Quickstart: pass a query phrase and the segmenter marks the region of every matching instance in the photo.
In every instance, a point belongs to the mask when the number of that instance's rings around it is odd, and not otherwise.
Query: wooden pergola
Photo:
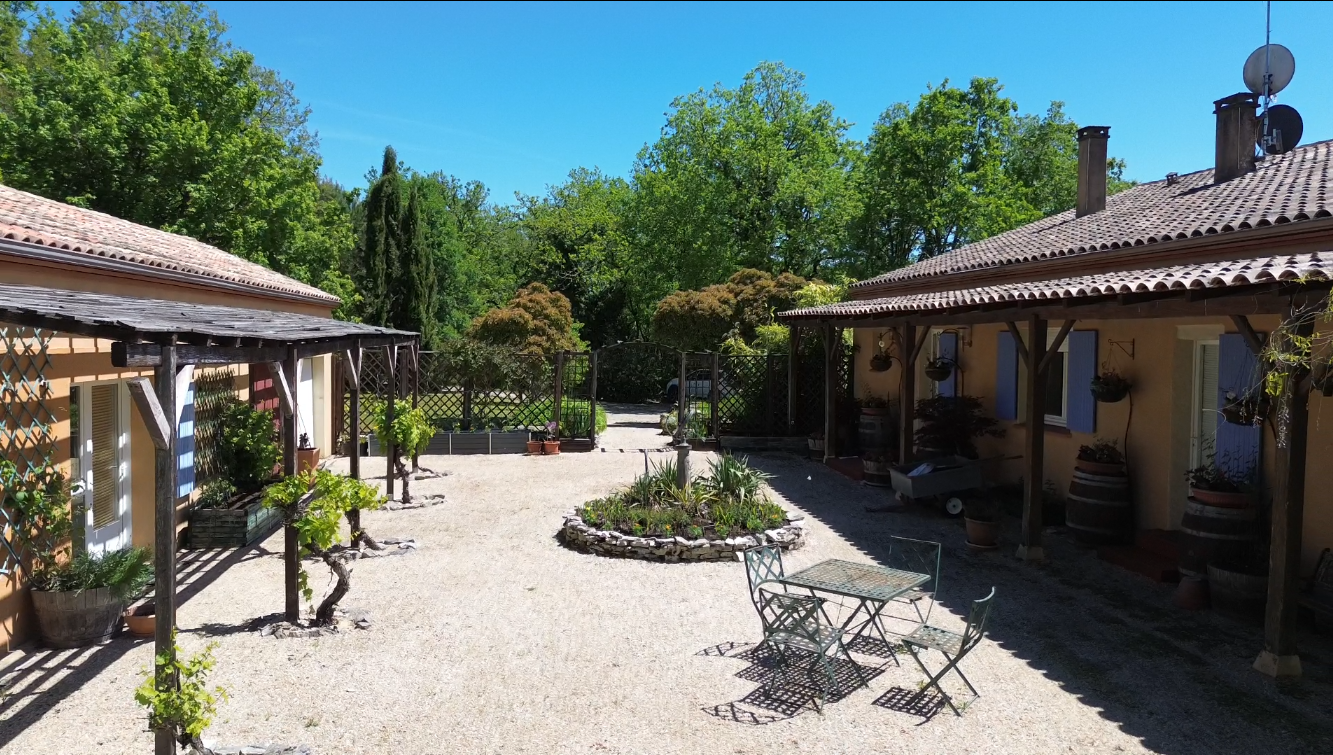
[[[1266,339],[1250,325],[1250,315],[1287,315],[1327,301],[1331,282],[1326,275],[1305,275],[1298,280],[1273,280],[1257,284],[1246,281],[1234,286],[1214,277],[1208,284],[1106,295],[1048,295],[1036,293],[999,300],[932,306],[913,296],[854,301],[780,314],[780,318],[793,328],[822,327],[826,346],[825,459],[837,457],[835,428],[836,330],[843,328],[894,329],[900,342],[903,375],[898,426],[900,463],[911,461],[915,420],[913,402],[916,366],[931,326],[1005,324],[1013,336],[1019,356],[1029,375],[1025,389],[1024,495],[1021,540],[1017,555],[1028,560],[1043,560],[1042,482],[1044,474],[1045,379],[1051,356],[1079,320],[1118,320],[1224,316],[1230,318],[1256,357],[1262,361]],[[1274,677],[1300,674],[1295,637],[1305,494],[1308,400],[1312,381],[1307,367],[1288,371],[1277,411],[1289,419],[1289,442],[1277,446],[1272,508],[1271,553],[1264,647],[1254,667]],[[1050,326],[1059,323],[1052,345],[1047,346]],[[1309,335],[1310,330],[1302,324],[1294,335]],[[1034,281],[1033,292],[1051,288]],[[1027,342],[1017,326],[1027,324]],[[950,301],[948,291],[940,293],[941,301]]]
[[[267,363],[282,407],[283,474],[296,474],[298,360],[333,353],[342,354],[352,388],[352,416],[359,416],[361,354],[367,349],[385,349],[389,371],[387,412],[392,423],[393,395],[405,392],[407,370],[400,363],[406,359],[415,371],[420,336],[416,333],[293,313],[188,303],[0,283],[0,323],[112,341],[112,365],[121,368],[154,368],[154,380],[141,377],[128,380],[129,391],[155,445],[155,657],[173,657],[176,604],[177,424],[175,416],[177,378],[200,366]],[[284,533],[285,619],[295,622],[299,619],[299,556],[297,532],[288,525]],[[176,752],[171,732],[157,731],[155,752],[164,755]],[[351,474],[360,479],[360,453],[351,455]],[[392,473],[386,475],[386,488],[392,496]],[[392,459],[394,441],[389,437],[387,452]]]

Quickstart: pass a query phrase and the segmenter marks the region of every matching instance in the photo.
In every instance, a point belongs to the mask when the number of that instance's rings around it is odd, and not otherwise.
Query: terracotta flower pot
[[[861,407],[860,411],[862,415],[879,416],[887,415],[890,410],[886,407]]]
[[[1202,504],[1224,508],[1242,509],[1253,507],[1255,503],[1253,494],[1246,492],[1224,492],[1212,491],[1190,487],[1189,492],[1190,497]]]
[[[1000,524],[997,520],[992,522],[976,520],[965,517],[965,523],[968,545],[984,548],[997,546],[1000,529]]]
[[[297,449],[297,469],[298,473],[302,473],[317,468],[320,456],[320,450],[316,447],[310,448],[301,448]]]
[[[543,448],[543,452],[548,455],[555,455],[560,453],[560,440],[548,440],[542,442]]]
[[[149,605],[127,610],[123,615],[128,630],[133,636],[149,638],[155,635],[156,618],[154,610]]]
[[[1088,461],[1078,459],[1075,463],[1076,470],[1091,474],[1106,476],[1126,476],[1126,471],[1125,464],[1121,463],[1104,463]]]
[[[528,440],[526,444],[527,453],[531,455],[539,455],[543,453],[543,441],[537,440]]]

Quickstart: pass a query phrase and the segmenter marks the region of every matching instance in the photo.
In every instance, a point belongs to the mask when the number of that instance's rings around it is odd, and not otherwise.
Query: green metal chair
[[[904,638],[904,644],[918,664],[930,679],[909,702],[914,703],[933,687],[942,697],[956,715],[961,715],[950,696],[940,687],[939,682],[946,673],[952,669],[964,682],[974,695],[979,698],[979,693],[957,665],[981,640],[984,636],[995,594],[994,586],[986,597],[973,602],[964,633],[959,634],[924,624]],[[937,650],[945,656],[947,663],[938,673],[932,675],[930,670],[921,660],[916,648]]]
[[[836,662],[841,657],[852,665],[862,686],[868,686],[868,681],[860,666],[852,658],[843,642],[841,630],[821,620],[823,599],[818,597],[774,592],[761,586],[758,590],[760,618],[763,623],[765,642],[777,651],[785,678],[785,670],[790,664],[787,650],[794,649],[814,655],[824,678],[819,687],[816,708],[822,715],[824,705],[837,680]]]
[[[914,609],[922,625],[927,624],[930,613],[937,598],[942,547],[940,543],[893,536],[890,539],[890,550],[883,564],[890,568],[930,575],[930,580],[894,600],[894,602],[908,604]],[[921,607],[928,597],[930,600],[923,614]]]
[[[780,588],[785,592],[786,588],[781,582],[785,575],[782,560],[782,551],[777,545],[762,545],[743,551],[751,599],[756,609],[761,612],[759,588],[767,582],[771,588]]]

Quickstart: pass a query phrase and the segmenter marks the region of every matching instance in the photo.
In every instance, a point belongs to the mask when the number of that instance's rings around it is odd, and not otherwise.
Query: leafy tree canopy
[[[559,292],[553,292],[542,283],[532,283],[519,290],[506,307],[493,309],[473,322],[469,335],[479,341],[499,346],[508,346],[530,354],[550,354],[560,351],[582,351],[587,347],[579,338],[578,331],[572,315],[569,299]]]

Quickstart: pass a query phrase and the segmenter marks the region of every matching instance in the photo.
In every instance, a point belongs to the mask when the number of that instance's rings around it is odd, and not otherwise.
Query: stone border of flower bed
[[[583,523],[576,508],[565,513],[560,535],[567,545],[599,555],[647,560],[660,560],[668,562],[697,561],[742,560],[742,551],[764,544],[774,544],[785,550],[793,550],[803,546],[807,538],[804,516],[788,514],[786,525],[760,533],[730,538],[724,540],[692,539],[681,537],[638,537],[614,531],[600,530]]]

